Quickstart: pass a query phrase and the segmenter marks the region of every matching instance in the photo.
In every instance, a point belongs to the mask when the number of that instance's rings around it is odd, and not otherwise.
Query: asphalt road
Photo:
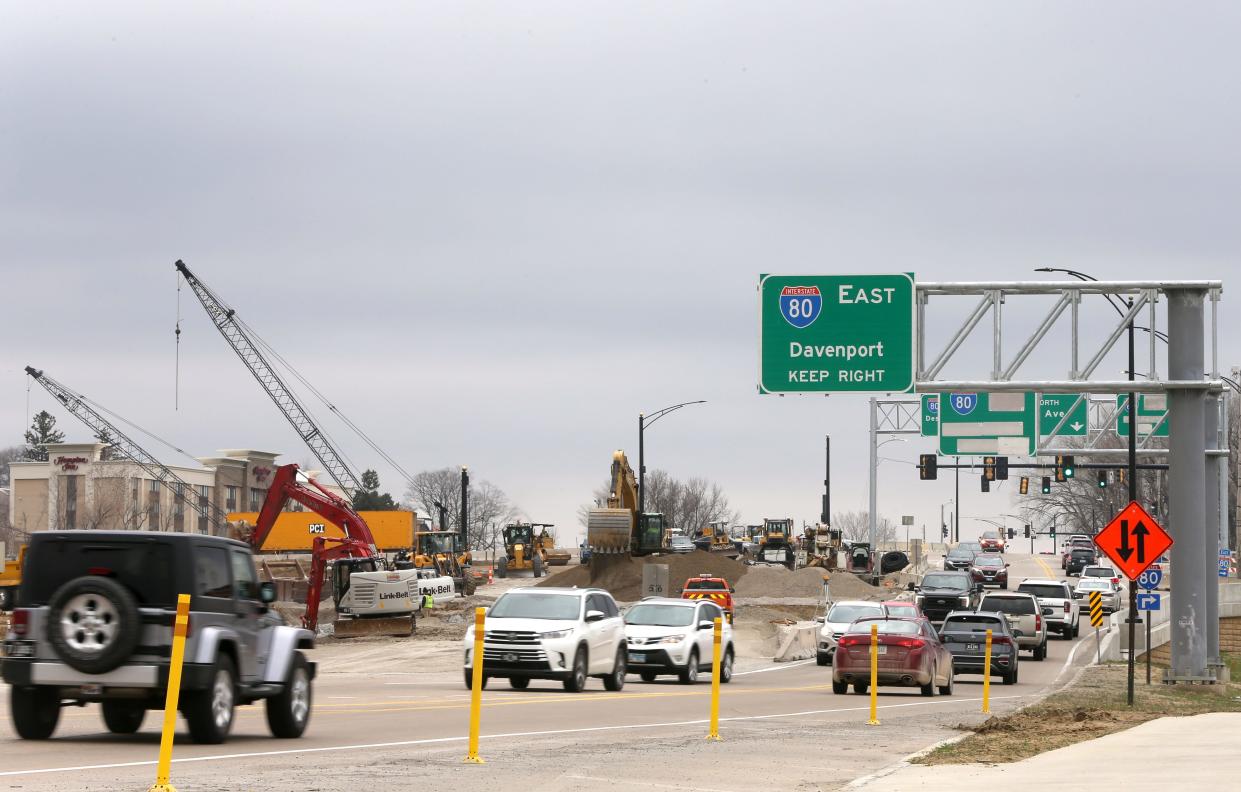
[[[711,685],[683,686],[671,681],[644,685],[633,676],[622,692],[609,693],[594,679],[583,694],[564,693],[558,683],[534,682],[528,691],[512,691],[503,680],[493,680],[482,701],[483,766],[465,765],[469,694],[463,687],[460,671],[431,673],[341,674],[325,668],[318,679],[312,724],[302,740],[271,739],[260,705],[240,709],[231,740],[223,746],[194,746],[181,731],[174,756],[173,783],[180,789],[355,789],[359,784],[417,772],[410,780],[422,790],[496,787],[535,782],[543,789],[653,789],[834,788],[950,734],[953,724],[980,720],[982,686],[980,677],[960,677],[953,697],[922,698],[916,690],[880,688],[878,726],[868,726],[868,696],[831,694],[830,671],[810,661],[745,669],[722,689],[720,743],[705,742]],[[161,713],[151,712],[138,736],[113,736],[104,729],[97,706],[66,710],[53,740],[29,743],[15,739],[8,718],[6,693],[0,706],[0,786],[21,789],[143,789],[154,780]],[[1036,663],[1023,654],[1019,684],[1008,687],[992,680],[993,712],[1008,711],[1071,675],[1074,668],[1091,659],[1080,641],[1050,639],[1048,660]],[[1014,580],[1060,571],[1053,556],[1011,555]]]

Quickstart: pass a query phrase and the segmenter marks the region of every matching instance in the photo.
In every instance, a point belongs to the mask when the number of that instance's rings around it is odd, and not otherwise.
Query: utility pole
[[[468,538],[468,524],[469,477],[467,466],[461,465],[461,498],[460,531],[462,546],[462,550],[469,549]]]
[[[645,513],[644,498],[645,494],[644,477],[645,473],[644,456],[644,439],[645,417],[643,413],[639,413],[639,458],[638,481],[638,512],[639,516]]]
[[[830,514],[830,476],[831,470],[830,463],[831,459],[830,446],[830,434],[825,437],[825,474],[824,485],[825,489],[822,501],[821,523],[830,526],[831,519]]]
[[[955,475],[956,481],[955,485],[954,516],[954,542],[960,543],[960,524],[959,524],[961,505],[960,498],[960,457],[955,457],[956,462]]]
[[[1127,702],[1131,707],[1134,703],[1135,646],[1136,624],[1138,620],[1137,601],[1137,581],[1129,580],[1128,644],[1129,648],[1127,663]],[[1129,422],[1128,427],[1128,485],[1130,502],[1135,502],[1137,498],[1136,427],[1138,418],[1137,411],[1136,392],[1130,391],[1128,395]],[[1131,383],[1135,378],[1134,321],[1128,321],[1128,379]],[[1133,302],[1131,297],[1127,304],[1132,307]],[[1148,656],[1151,649],[1147,646]]]

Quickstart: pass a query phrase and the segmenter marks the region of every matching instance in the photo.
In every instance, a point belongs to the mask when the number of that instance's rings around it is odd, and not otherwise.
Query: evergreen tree
[[[358,511],[367,510],[375,511],[394,510],[400,508],[390,494],[379,492],[380,482],[377,472],[369,469],[363,472],[361,479],[362,488],[355,492],[353,498],[353,508]]]
[[[45,445],[64,442],[65,434],[55,429],[56,418],[46,411],[40,411],[33,419],[30,429],[25,432],[24,438],[27,446],[26,453],[27,459],[34,461],[45,461],[49,458]]]

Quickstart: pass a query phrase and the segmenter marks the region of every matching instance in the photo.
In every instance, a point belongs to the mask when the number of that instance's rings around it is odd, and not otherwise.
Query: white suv
[[[710,673],[713,665],[714,620],[719,617],[722,623],[720,681],[725,684],[731,680],[735,655],[732,628],[720,607],[708,601],[650,597],[629,608],[625,616],[625,632],[628,643],[629,673],[639,673],[643,682],[652,682],[659,674],[676,674],[682,684],[692,684],[698,681],[700,671]]]
[[[607,690],[618,691],[623,688],[626,672],[626,645],[623,620],[612,596],[606,590],[587,588],[526,587],[513,589],[502,595],[488,611],[485,624],[483,668],[483,685],[492,677],[507,677],[513,689],[526,689],[531,679],[561,680],[566,691],[579,692],[584,689],[588,676],[601,677]],[[464,681],[467,688],[472,686],[474,630],[471,625],[464,638]]]
[[[1080,605],[1073,598],[1072,590],[1065,581],[1054,579],[1025,579],[1017,587],[1018,592],[1033,595],[1045,610],[1048,633],[1055,630],[1065,639],[1076,638],[1079,633]],[[1046,612],[1046,608],[1051,608],[1051,613]]]

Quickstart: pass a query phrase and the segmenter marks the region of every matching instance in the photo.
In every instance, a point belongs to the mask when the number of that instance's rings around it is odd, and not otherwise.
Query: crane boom
[[[362,488],[358,478],[330,443],[292,391],[285,383],[235,317],[235,311],[229,307],[195,276],[183,262],[179,260],[174,264],[205,309],[210,319],[277,406],[323,467],[350,496]]]
[[[84,423],[98,436],[106,434],[112,441],[113,448],[126,458],[139,465],[154,479],[160,482],[199,515],[208,519],[218,534],[227,535],[229,526],[226,514],[209,500],[203,506],[192,494],[192,487],[88,404],[84,397],[41,371],[28,366],[24,370],[67,409],[73,415]]]

